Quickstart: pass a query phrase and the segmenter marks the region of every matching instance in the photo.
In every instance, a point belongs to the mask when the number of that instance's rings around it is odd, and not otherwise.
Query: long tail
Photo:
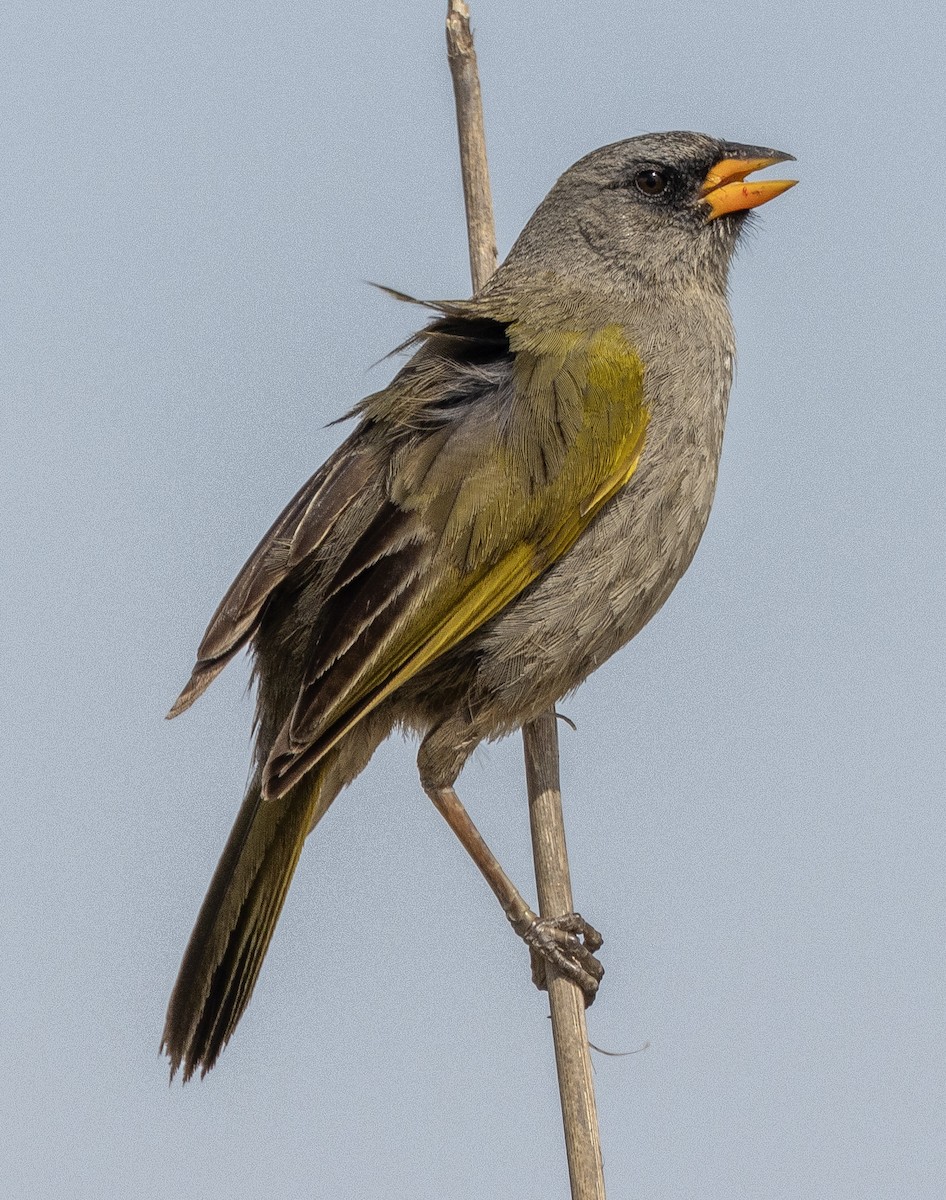
[[[185,1082],[198,1070],[203,1077],[211,1068],[236,1027],[250,999],[309,829],[332,799],[322,796],[323,769],[314,770],[282,798],[262,801],[257,779],[251,784],[204,899],[169,1002],[162,1042],[171,1064],[171,1077],[181,1068]]]

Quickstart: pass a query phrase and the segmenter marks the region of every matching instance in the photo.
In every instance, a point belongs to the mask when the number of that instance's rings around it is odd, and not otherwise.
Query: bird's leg
[[[451,785],[431,785],[422,776],[425,791],[469,854],[495,894],[514,930],[530,947],[533,980],[540,989],[546,989],[546,965],[550,964],[557,971],[577,984],[584,994],[586,1006],[592,1003],[605,970],[592,953],[602,945],[602,936],[576,913],[550,918],[540,918],[527,904],[487,845]]]

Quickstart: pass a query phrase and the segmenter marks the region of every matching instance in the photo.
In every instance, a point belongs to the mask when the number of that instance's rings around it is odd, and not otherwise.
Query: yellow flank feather
[[[540,331],[517,321],[509,327],[510,346],[514,353],[514,398],[508,424],[489,440],[478,427],[475,445],[464,441],[464,428],[444,443],[433,462],[420,446],[422,487],[409,490],[422,493],[425,512],[441,512],[442,533],[429,588],[419,605],[324,724],[340,721],[319,749],[324,755],[361,719],[408,680],[493,617],[571,547],[596,514],[631,479],[642,454],[649,415],[643,399],[643,365],[616,324],[590,334],[546,328]],[[406,465],[414,483],[420,482],[415,463]]]

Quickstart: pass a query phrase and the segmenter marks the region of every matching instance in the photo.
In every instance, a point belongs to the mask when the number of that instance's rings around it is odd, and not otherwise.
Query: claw
[[[547,968],[550,964],[560,974],[576,983],[583,991],[586,1008],[593,1002],[605,970],[594,954],[603,944],[602,935],[575,912],[558,917],[537,919],[529,927],[523,936],[530,949],[533,981],[540,990],[547,990],[548,982]]]

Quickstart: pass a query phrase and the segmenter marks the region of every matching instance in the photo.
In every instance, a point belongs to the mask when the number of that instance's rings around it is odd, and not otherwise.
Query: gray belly
[[[491,711],[490,722],[502,733],[537,714],[575,687],[642,629],[663,604],[693,558],[708,519],[716,475],[715,464],[706,463],[697,475],[691,472],[672,480],[641,479],[627,488],[603,511],[574,547],[523,596],[475,639],[478,655],[477,677],[470,697],[474,711],[482,704]]]

